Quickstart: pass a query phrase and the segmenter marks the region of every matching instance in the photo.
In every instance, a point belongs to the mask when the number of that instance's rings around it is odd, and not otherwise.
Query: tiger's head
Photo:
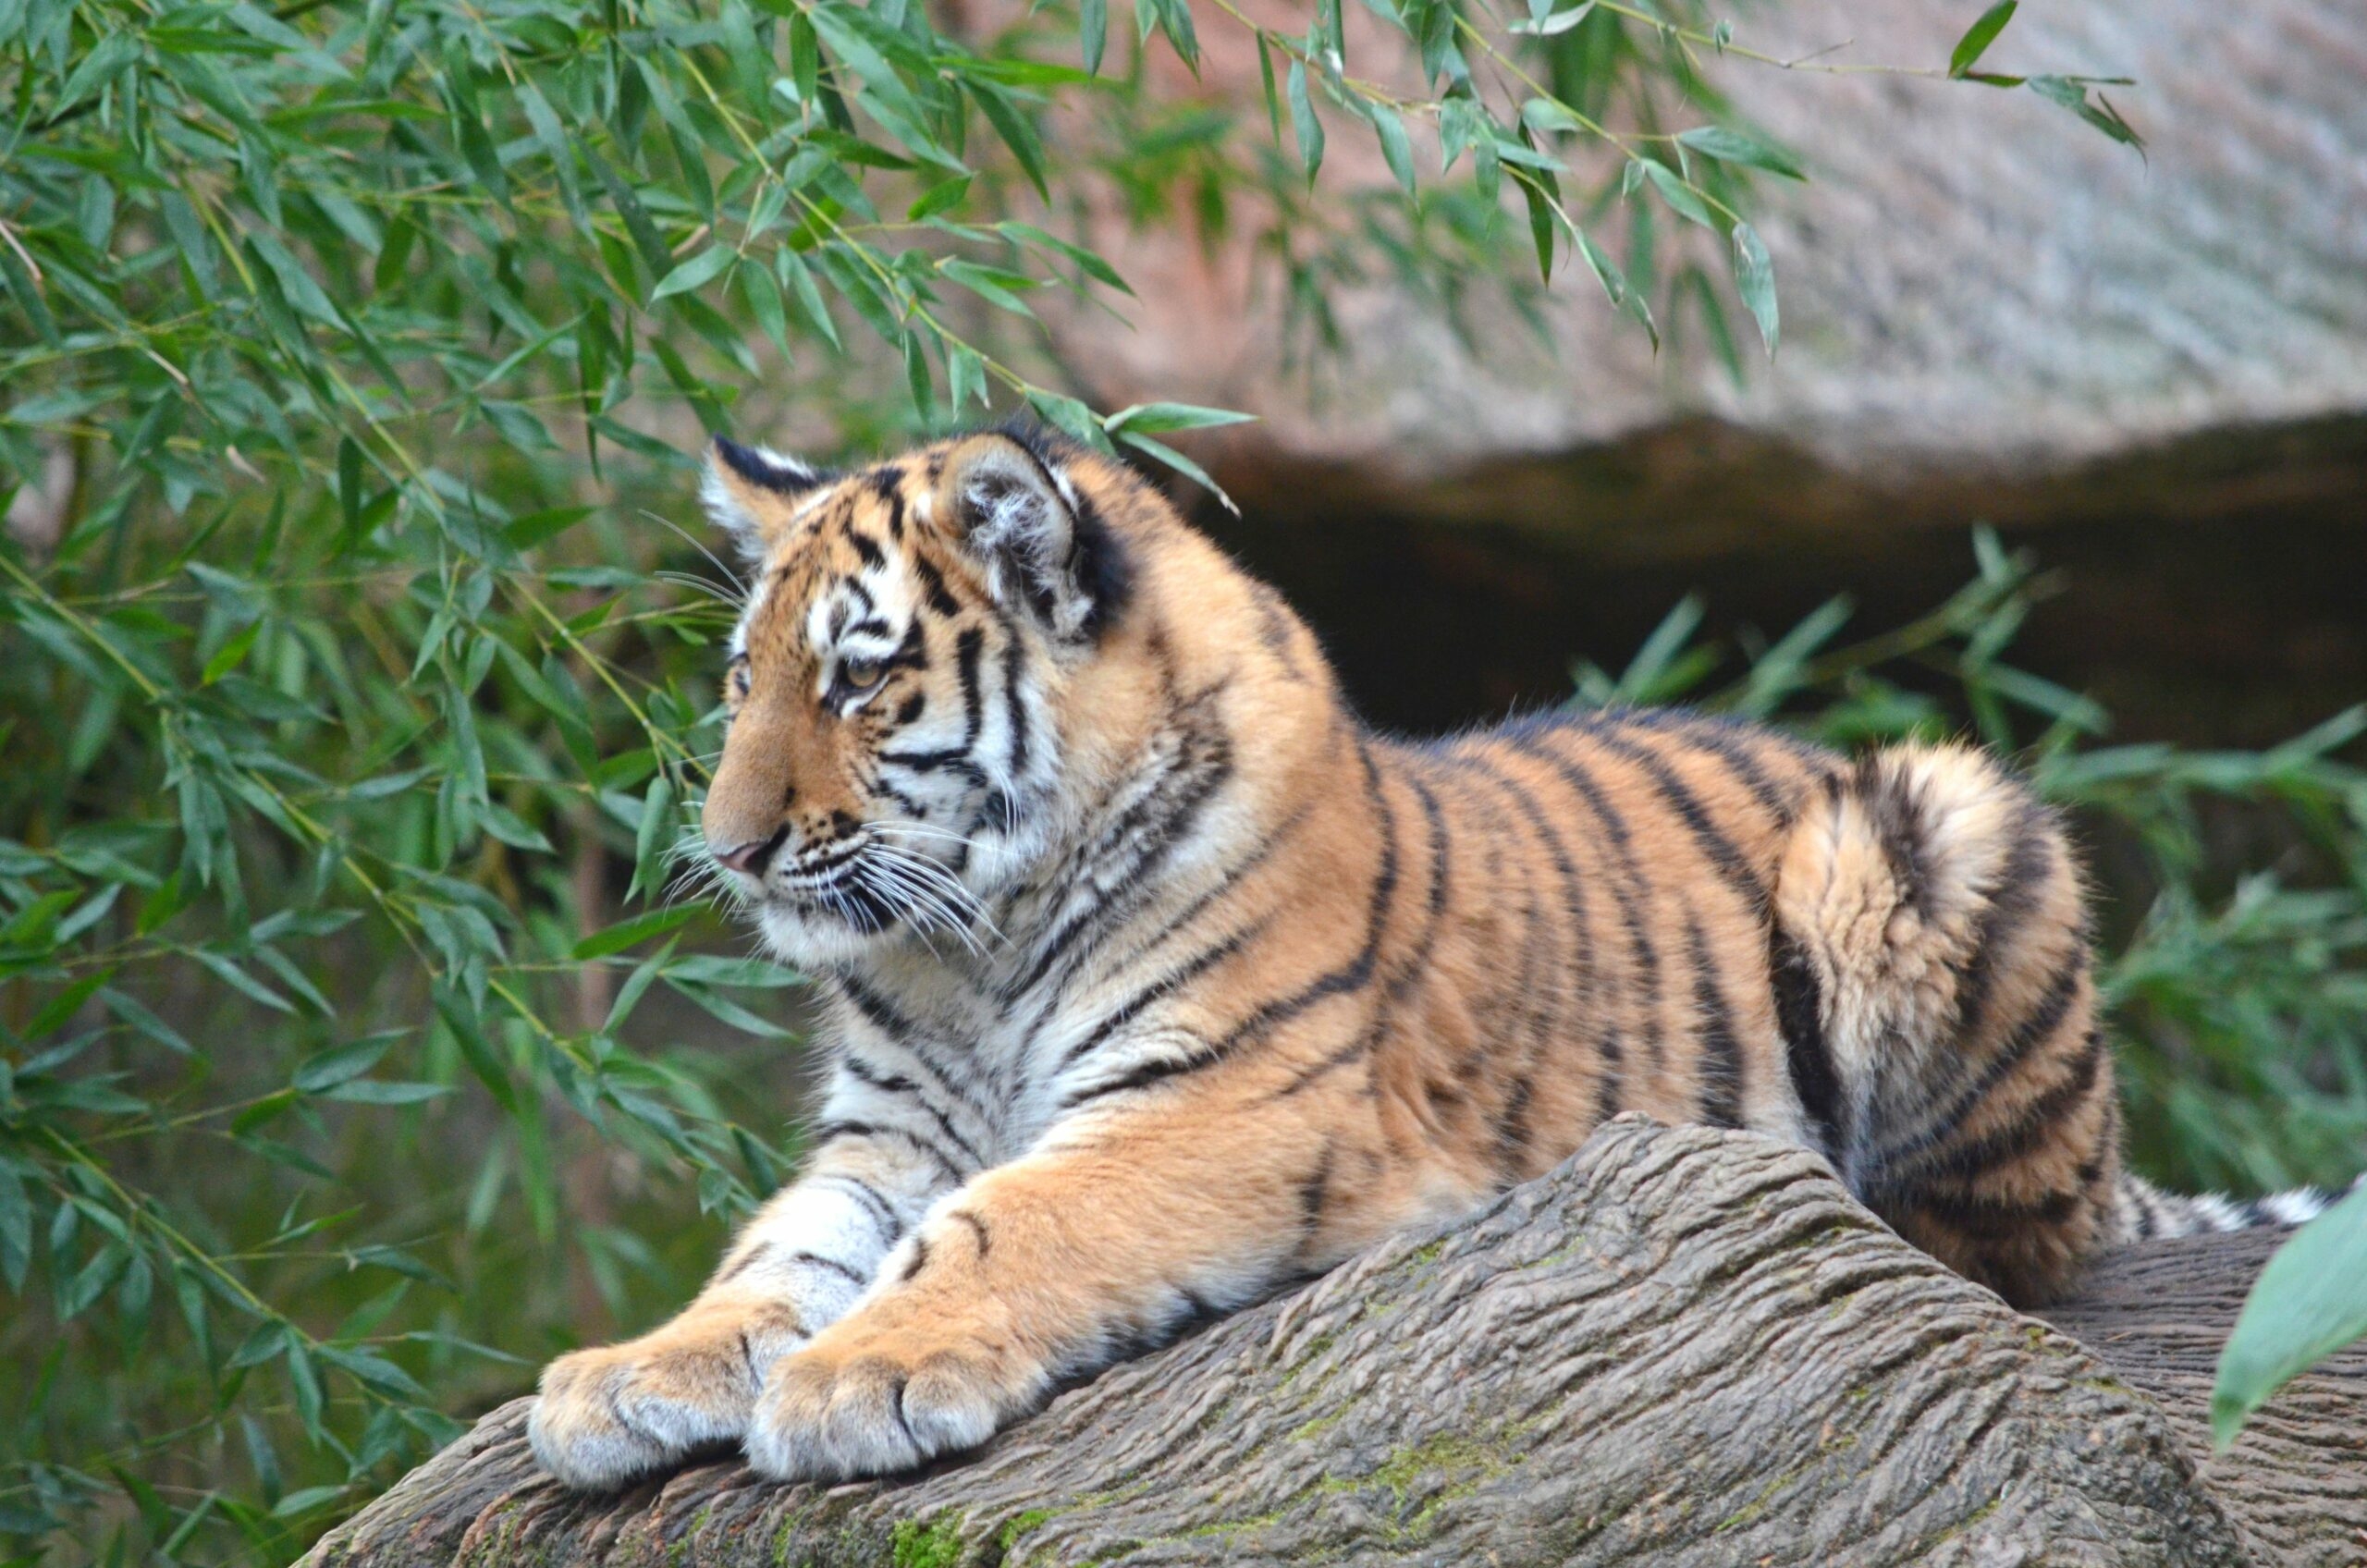
[[[703,498],[751,569],[744,609],[730,641],[724,695],[730,729],[702,811],[706,851],[781,957],[815,967],[843,963],[901,939],[979,941],[988,904],[1035,867],[1062,831],[1066,782],[1126,706],[1130,657],[1115,649],[1135,584],[1136,557],[1162,530],[1180,529],[1161,499],[1121,465],[1031,429],[963,435],[857,472],[828,472],[719,438],[709,455]]]

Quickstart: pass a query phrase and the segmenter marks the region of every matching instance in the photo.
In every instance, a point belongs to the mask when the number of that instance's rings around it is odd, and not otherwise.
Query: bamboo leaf
[[[1304,62],[1294,59],[1288,73],[1287,93],[1293,125],[1305,170],[1311,184],[1321,164],[1325,146],[1324,130],[1311,103]]]
[[[675,266],[661,279],[653,291],[653,301],[701,288],[727,271],[737,259],[736,254],[727,248],[717,246],[708,249]]]
[[[1806,173],[1788,153],[1744,131],[1726,127],[1711,126],[1698,128],[1680,133],[1676,141],[1686,148],[1716,160],[1760,168],[1790,179],[1806,181]]]
[[[2000,0],[1981,16],[1964,34],[1952,52],[1948,70],[1952,78],[1963,78],[1970,71],[2012,18],[2018,7],[2018,0]]]
[[[651,938],[678,930],[698,913],[695,908],[684,907],[656,912],[621,921],[576,942],[569,956],[582,962],[603,958],[627,949]]]
[[[2359,1287],[2367,1278],[2367,1184],[2297,1231],[2269,1261],[2254,1283],[2222,1353],[2211,1404],[2214,1443],[2222,1452],[2231,1446],[2246,1419],[2287,1381],[2334,1352],[2367,1335],[2367,1292]]]
[[[1765,350],[1772,359],[1779,338],[1779,316],[1772,259],[1761,239],[1748,223],[1736,223],[1733,235],[1735,277],[1738,289],[1758,327]]]

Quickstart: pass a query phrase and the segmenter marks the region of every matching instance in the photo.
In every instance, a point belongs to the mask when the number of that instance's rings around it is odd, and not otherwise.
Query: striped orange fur
[[[571,1485],[608,1487],[711,1445],[739,1443],[767,1476],[829,1477],[888,1472],[975,1445],[1072,1377],[1547,1170],[1615,1112],[1755,1130],[1812,1147],[1905,1238],[2017,1302],[2041,1299],[2115,1236],[2259,1217],[2155,1193],[2120,1172],[2112,1062],[2097,1029],[2079,874],[2059,823],[1993,760],[1967,747],[1898,747],[1855,763],[1765,729],[1672,710],[1544,715],[1439,742],[1394,742],[1358,726],[1307,628],[1122,466],[1031,431],[965,436],[848,475],[718,442],[706,497],[754,570],[727,679],[732,728],[704,809],[708,851],[774,949],[814,975],[828,1008],[828,1073],[807,1169],[743,1230],[698,1301],[644,1338],[556,1361],[530,1429],[545,1464]]]

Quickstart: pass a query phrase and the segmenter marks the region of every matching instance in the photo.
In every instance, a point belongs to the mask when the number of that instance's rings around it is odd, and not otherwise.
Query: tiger
[[[1558,709],[1433,741],[1389,739],[1360,723],[1310,627],[1122,461],[1051,432],[1012,423],[841,472],[718,437],[705,463],[703,500],[750,570],[722,689],[727,738],[699,812],[711,872],[777,955],[812,979],[825,1072],[802,1174],[758,1208],[689,1306],[641,1338],[563,1355],[545,1369],[528,1432],[541,1464],[568,1488],[607,1490],[734,1444],[762,1477],[825,1482],[897,1473],[975,1449],[1066,1384],[1404,1231],[1446,1223],[1552,1167],[1615,1114],[1751,1131],[1810,1149],[1897,1235],[2015,1305],[2044,1302],[2099,1248],[2127,1239],[2307,1219],[2325,1200],[2300,1193],[2252,1205],[2168,1195],[2128,1173],[2091,954],[2085,884],[2064,822],[1994,757],[1967,743],[1899,743],[1853,760],[1772,728],[1677,708]]]

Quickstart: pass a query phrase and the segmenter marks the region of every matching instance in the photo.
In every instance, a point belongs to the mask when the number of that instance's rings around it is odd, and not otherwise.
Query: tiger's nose
[[[713,851],[715,860],[727,869],[751,876],[761,876],[771,859],[787,837],[788,830],[785,825],[767,839]]]

